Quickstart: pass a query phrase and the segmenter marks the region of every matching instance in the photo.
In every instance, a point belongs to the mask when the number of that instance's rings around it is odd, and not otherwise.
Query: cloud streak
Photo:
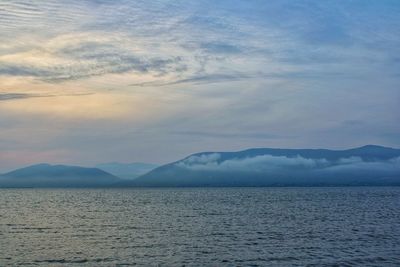
[[[65,94],[43,94],[25,93],[0,93],[0,101],[22,100],[24,99],[35,98],[44,98],[51,97],[70,96],[78,96],[89,95],[92,93],[85,93]]]

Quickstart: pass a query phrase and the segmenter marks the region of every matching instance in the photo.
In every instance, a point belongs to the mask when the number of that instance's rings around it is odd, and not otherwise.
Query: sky
[[[0,172],[23,166],[43,162],[89,166],[105,162],[145,162],[161,164],[177,160],[190,154],[203,151],[234,151],[253,147],[324,148],[341,149],[371,144],[400,147],[400,1],[394,0],[269,0],[172,1],[86,0],[55,1],[1,0],[0,5]]]

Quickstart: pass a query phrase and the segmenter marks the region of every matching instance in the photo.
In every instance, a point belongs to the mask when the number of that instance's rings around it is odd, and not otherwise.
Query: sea
[[[400,187],[335,187],[329,188],[315,187],[311,188],[171,188],[149,189],[0,189],[0,266],[400,266]]]

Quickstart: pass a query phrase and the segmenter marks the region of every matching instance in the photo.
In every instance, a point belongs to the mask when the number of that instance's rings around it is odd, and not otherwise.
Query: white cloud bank
[[[312,170],[336,172],[345,171],[364,171],[368,170],[375,171],[379,171],[400,172],[400,157],[393,158],[385,161],[365,161],[359,157],[355,157],[341,158],[337,160],[328,160],[324,158],[315,159],[302,157],[298,155],[294,157],[264,155],[260,155],[252,157],[238,158],[223,160],[221,154],[216,153],[191,156],[180,162],[176,163],[176,166],[190,170],[197,171],[210,171],[233,172],[263,172],[288,171],[314,171]]]

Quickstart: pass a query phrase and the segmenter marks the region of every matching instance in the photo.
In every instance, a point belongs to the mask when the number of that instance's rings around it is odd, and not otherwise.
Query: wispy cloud
[[[151,73],[156,76],[161,76],[169,72],[176,70],[181,63],[181,58],[167,55],[150,57],[130,50],[117,43],[112,40],[105,40],[97,35],[89,34],[84,34],[70,35],[60,36],[47,42],[40,50],[36,49],[32,51],[12,54],[7,56],[0,57],[0,75],[21,76],[32,76],[44,81],[53,82],[58,82],[68,80],[73,80],[108,74],[132,72],[143,73]],[[99,38],[102,40],[94,41],[88,40]]]
[[[36,68],[32,66],[25,66],[21,64],[4,63],[0,65],[0,75],[19,76],[24,76],[43,77],[47,77],[52,75],[52,72],[49,71],[44,69]]]
[[[281,156],[262,155],[253,157],[242,158],[223,160],[221,160],[221,155],[218,153],[213,153],[211,154],[205,154],[197,156],[191,156],[183,161],[176,163],[176,166],[193,170],[213,171],[246,172],[259,172],[283,170],[298,169],[309,169],[325,167],[329,165],[329,162],[325,159],[309,159],[298,156],[292,158]]]
[[[170,85],[189,84],[197,85],[200,84],[206,84],[215,83],[230,82],[239,81],[245,79],[250,79],[252,76],[240,73],[220,74],[214,73],[216,74],[206,74],[194,75],[184,79],[177,79],[172,81],[166,82],[154,82],[156,81],[131,84],[129,86],[166,86]]]
[[[0,91],[0,101],[4,101],[17,100],[32,98],[42,98],[51,97],[70,96],[75,96],[90,95],[90,93],[83,93],[63,94],[44,94],[24,93],[1,93]]]

